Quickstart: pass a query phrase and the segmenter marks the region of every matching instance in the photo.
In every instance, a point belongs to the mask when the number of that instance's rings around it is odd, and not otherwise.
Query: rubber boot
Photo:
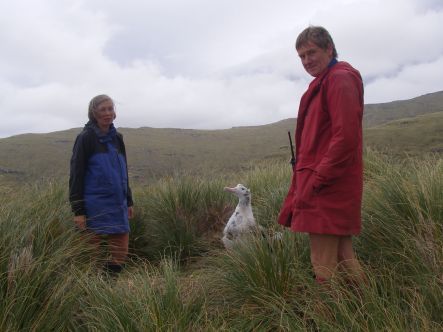
[[[112,278],[115,279],[117,278],[119,274],[122,270],[124,266],[124,265],[111,262],[106,262],[104,265],[103,269],[106,274]]]

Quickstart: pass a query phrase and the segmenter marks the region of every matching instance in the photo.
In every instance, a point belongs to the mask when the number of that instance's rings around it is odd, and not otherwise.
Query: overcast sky
[[[229,128],[233,126],[265,124],[296,116],[300,97],[312,79],[303,69],[294,49],[294,42],[299,32],[309,25],[323,25],[331,33],[341,60],[348,61],[361,72],[365,82],[365,103],[378,103],[411,98],[424,94],[443,90],[443,0],[437,0],[175,0],[83,0],[0,0],[0,137],[29,133],[49,132],[83,126],[87,119],[87,105],[94,95],[105,93],[114,98],[117,108],[116,126],[137,128],[142,126],[205,129]]]

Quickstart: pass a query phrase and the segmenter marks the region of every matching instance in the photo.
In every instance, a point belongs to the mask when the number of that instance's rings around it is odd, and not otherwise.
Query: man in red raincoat
[[[314,79],[300,101],[295,138],[296,142],[296,159],[291,186],[280,213],[278,222],[296,232],[304,232],[309,233],[312,264],[317,282],[321,283],[330,279],[337,268],[344,269],[354,281],[362,281],[364,277],[361,267],[354,253],[351,236],[359,234],[361,227],[361,205],[363,181],[362,142],[363,86],[359,72],[346,62],[337,61],[337,52],[329,32],[322,27],[309,26],[299,35],[296,42],[296,49],[304,68]]]

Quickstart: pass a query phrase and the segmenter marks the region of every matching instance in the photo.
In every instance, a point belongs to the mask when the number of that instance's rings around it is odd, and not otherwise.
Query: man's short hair
[[[320,26],[310,26],[302,31],[297,38],[295,46],[297,50],[309,42],[311,42],[322,49],[326,50],[330,44],[333,50],[333,58],[337,58],[338,56],[332,37],[326,29]]]

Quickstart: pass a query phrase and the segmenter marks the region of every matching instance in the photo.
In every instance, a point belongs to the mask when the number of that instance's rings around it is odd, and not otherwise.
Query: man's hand
[[[317,185],[313,185],[313,190],[316,194],[320,193],[321,190],[325,187],[327,187],[323,184],[319,184]]]

